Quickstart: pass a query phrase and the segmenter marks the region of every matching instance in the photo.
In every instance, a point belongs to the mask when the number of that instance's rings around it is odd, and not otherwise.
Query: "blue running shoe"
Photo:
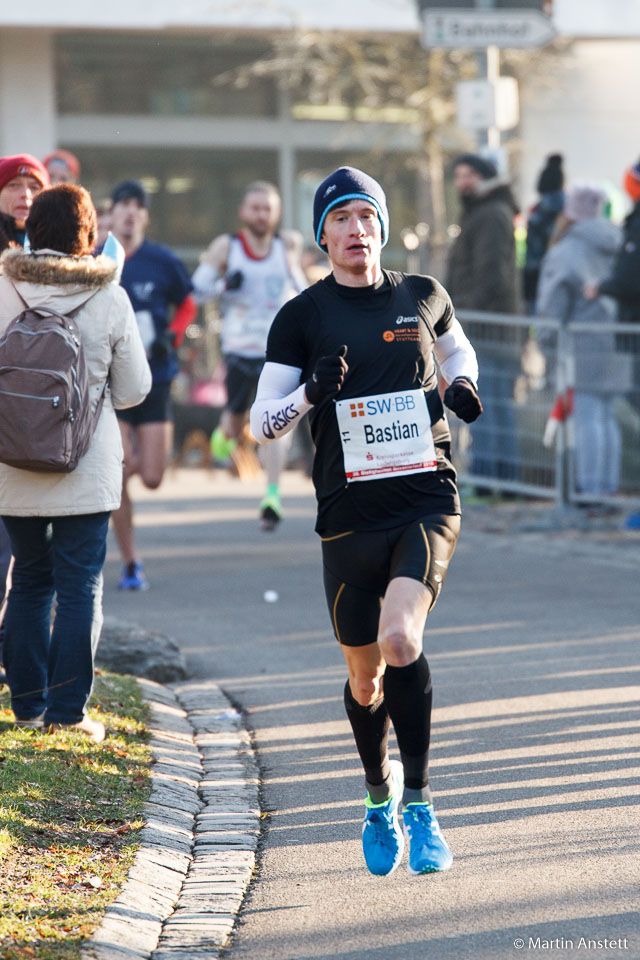
[[[368,870],[374,875],[383,876],[391,874],[399,865],[404,849],[404,838],[398,821],[398,811],[404,784],[403,766],[397,761],[390,761],[393,794],[387,801],[375,805],[368,794],[365,803],[367,810],[363,823],[362,833],[363,853]]]
[[[149,589],[149,584],[145,575],[142,564],[138,562],[132,562],[123,566],[122,571],[121,578],[118,584],[118,589],[122,590],[143,591]]]
[[[432,803],[411,803],[404,807],[402,812],[403,816],[404,830],[410,846],[408,870],[411,874],[418,875],[428,873],[445,871],[451,867],[453,860],[452,854],[445,840],[435,814]]]

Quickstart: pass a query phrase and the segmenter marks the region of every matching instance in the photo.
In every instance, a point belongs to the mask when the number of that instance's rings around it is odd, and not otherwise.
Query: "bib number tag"
[[[259,356],[265,353],[268,334],[273,317],[277,311],[277,308],[262,313],[252,309],[237,301],[230,306],[225,315],[222,330],[222,336],[225,352]]]
[[[148,354],[152,343],[155,338],[155,327],[152,314],[149,310],[140,310],[135,313],[142,341],[146,352]]]
[[[335,405],[343,452],[346,478],[348,482],[361,481],[433,471],[438,468],[429,414],[424,393],[421,389],[412,390],[337,401]]]

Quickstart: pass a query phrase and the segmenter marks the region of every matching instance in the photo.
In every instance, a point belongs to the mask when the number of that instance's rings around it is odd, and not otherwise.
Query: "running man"
[[[156,490],[161,484],[172,446],[172,428],[170,408],[171,383],[179,369],[175,350],[180,344],[187,326],[196,318],[197,307],[191,294],[192,285],[185,267],[169,248],[149,242],[145,237],[149,217],[147,193],[137,180],[126,180],[117,185],[112,193],[111,230],[124,248],[126,258],[120,282],[131,300],[152,372],[152,388],[146,399],[137,407],[117,412],[124,450],[124,470],[122,502],[120,508],[112,513],[113,527],[120,549],[123,566],[118,588],[125,590],[143,590],[148,588],[148,582],[135,549],[132,505],[128,490],[128,479],[137,472],[146,487]]]
[[[460,529],[460,507],[447,422],[438,389],[435,359],[448,385],[443,402],[467,423],[476,419],[482,410],[476,387],[477,367],[474,351],[456,318],[448,294],[436,280],[381,269],[381,250],[388,238],[389,220],[385,195],[379,183],[358,169],[342,166],[321,183],[314,200],[314,233],[318,245],[329,254],[333,272],[281,308],[269,333],[266,361],[251,414],[252,432],[263,444],[283,435],[308,411],[316,449],[313,476],[318,502],[317,529],[322,541],[325,592],[334,631],[346,660],[349,678],[344,691],[345,706],[364,769],[367,793],[362,837],[365,863],[372,874],[389,875],[401,861],[405,841],[398,822],[401,811],[410,847],[409,870],[416,875],[447,870],[453,858],[436,819],[427,780],[432,692],[430,669],[421,648],[426,618],[441,592]],[[402,762],[389,759],[387,743],[390,723],[394,726]]]
[[[225,234],[215,238],[203,255],[193,277],[196,298],[200,303],[219,299],[222,319],[221,346],[226,368],[227,406],[211,439],[213,458],[223,461],[229,458],[242,438],[264,360],[268,332],[275,315],[282,305],[306,286],[301,267],[302,237],[294,231],[275,233],[281,216],[281,199],[276,187],[266,181],[254,181],[247,186],[238,212],[241,228],[236,235]],[[264,530],[273,530],[282,517],[279,484],[289,445],[288,441],[273,445],[264,451],[263,464],[267,477],[267,489],[260,506],[261,525]]]

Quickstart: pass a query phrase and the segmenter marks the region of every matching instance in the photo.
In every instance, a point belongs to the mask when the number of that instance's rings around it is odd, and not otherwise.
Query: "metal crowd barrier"
[[[469,427],[451,415],[452,452],[461,483],[481,490],[502,491],[553,499],[560,504],[583,503],[634,507],[640,503],[640,328],[633,325],[563,324],[547,318],[461,311],[458,316],[477,353],[479,365],[479,388],[484,408],[483,416]]]

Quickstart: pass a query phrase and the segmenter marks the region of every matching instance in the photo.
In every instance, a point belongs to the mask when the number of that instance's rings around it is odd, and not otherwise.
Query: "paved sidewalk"
[[[151,796],[146,808],[140,847],[122,893],[108,909],[100,927],[82,951],[83,960],[148,960],[207,960],[218,957],[228,939],[253,871],[260,826],[257,767],[248,733],[242,726],[241,716],[214,681],[196,681],[165,687],[147,680],[138,681],[151,708],[152,747],[154,758]]]
[[[460,959],[513,960],[520,942],[542,953],[564,937],[563,957],[594,958],[604,950],[581,948],[579,937],[625,939],[624,956],[640,958],[637,948],[637,807],[638,755],[637,578],[640,532],[623,530],[615,517],[598,519],[586,529],[555,528],[547,523],[550,503],[477,504],[468,508],[447,595],[430,620],[428,650],[438,682],[433,756],[439,815],[456,855],[456,869],[425,883],[426,897],[415,900],[415,879],[399,870],[389,884],[368,875],[362,866],[359,836],[362,807],[361,772],[339,700],[345,674],[328,626],[319,584],[319,554],[312,532],[314,509],[307,480],[287,476],[286,521],[274,536],[257,533],[256,509],[261,487],[198,471],[176,471],[158,494],[140,492],[136,522],[153,589],[125,598],[115,587],[120,560],[114,550],[108,560],[105,609],[176,637],[194,675],[207,679],[166,688],[143,684],[154,705],[155,781],[148,826],[128,884],[84,954],[85,960],[241,957],[245,960],[390,960]],[[260,878],[243,901],[255,862],[259,830],[257,766],[240,718],[218,683],[245,712],[260,759],[260,797],[269,828],[261,839]],[[263,599],[277,589],[278,603]]]

